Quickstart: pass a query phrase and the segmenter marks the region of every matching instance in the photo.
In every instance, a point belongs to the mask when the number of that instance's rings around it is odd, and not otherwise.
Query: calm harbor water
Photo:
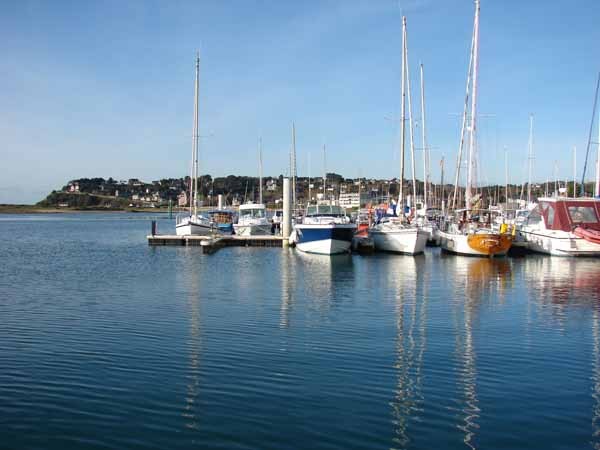
[[[600,261],[533,256],[492,260],[440,255],[436,248],[419,257],[388,255],[322,257],[280,249],[226,248],[212,255],[202,255],[199,248],[149,247],[144,239],[149,229],[148,215],[106,214],[67,214],[43,216],[0,216],[0,449],[126,448],[279,449],[515,449],[600,449]],[[174,226],[169,220],[159,220],[159,230],[165,232]]]

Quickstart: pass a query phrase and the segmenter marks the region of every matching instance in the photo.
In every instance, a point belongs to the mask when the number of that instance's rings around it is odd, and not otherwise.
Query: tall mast
[[[297,193],[296,188],[296,178],[297,174],[296,165],[296,144],[295,129],[295,125],[293,122],[292,127],[292,144],[291,165],[292,187],[292,208],[295,212],[296,206],[296,197]]]
[[[593,105],[592,116],[589,133],[586,151],[586,155],[583,170],[581,184],[581,196],[585,195],[585,178],[590,147],[591,146],[593,129],[598,97],[598,93],[600,88],[600,74],[599,72],[596,87]],[[599,118],[599,127],[598,158],[596,167],[597,169],[596,174],[595,195],[600,197],[600,115]]]
[[[596,197],[600,197],[600,117],[599,115],[598,126],[598,148],[597,153],[596,172],[595,191],[595,195]],[[584,185],[582,183],[582,190],[584,189]]]
[[[404,210],[404,192],[403,194],[404,176],[405,150],[405,119],[406,121],[405,112],[406,95],[405,88],[405,74],[406,70],[405,66],[406,62],[405,54],[406,46],[406,17],[403,15],[402,22],[402,58],[401,69],[402,73],[401,78],[401,120],[400,155],[400,178],[399,193],[398,206],[403,216]]]
[[[409,132],[411,155],[411,173],[412,177],[413,197],[411,204],[411,210],[416,203],[416,195],[417,193],[416,188],[415,155],[413,126],[412,111],[412,106],[410,86],[410,81],[408,59],[408,54],[407,39],[405,39],[404,42],[405,49],[404,54],[405,59],[406,79],[406,85],[408,101],[409,127]],[[405,32],[406,34],[406,27]]]
[[[530,122],[529,141],[529,145],[528,168],[528,176],[527,199],[527,203],[530,204],[531,202],[531,180],[532,176],[533,154],[533,114],[530,114]]]
[[[558,161],[555,160],[554,169],[554,179],[555,177],[554,186],[554,197],[557,197],[558,195],[558,186],[559,188],[558,181]]]
[[[199,85],[199,53],[197,53],[196,63],[195,82],[194,108],[193,131],[193,135],[192,162],[192,166],[190,180],[190,215],[197,216],[197,193],[198,163],[198,142],[199,138],[198,127],[198,107]]]
[[[308,162],[308,197],[307,206],[310,205],[311,197],[311,155],[309,151],[307,156]]]
[[[474,181],[476,142],[476,136],[477,112],[476,107],[477,103],[477,86],[479,37],[479,13],[480,9],[479,0],[475,0],[475,9],[474,36],[473,59],[473,71],[471,107],[471,122],[470,131],[469,154],[469,160],[467,174],[467,184],[465,194],[465,201],[467,210],[472,208],[472,190]]]
[[[508,153],[506,145],[504,148],[505,158],[505,197],[506,209],[508,209],[508,197],[509,199],[508,190]]]
[[[573,197],[575,198],[577,197],[576,186],[576,178],[577,174],[576,167],[576,146],[574,146],[573,149]]]
[[[446,199],[445,198],[444,174],[444,156],[441,157],[440,164],[440,206],[443,211],[443,206]]]
[[[429,156],[428,151],[429,151],[426,140],[425,113],[425,104],[424,81],[424,68],[422,62],[420,65],[421,97],[421,109],[422,137],[423,159],[424,183],[424,199],[423,206],[426,211],[428,202],[428,193],[429,171]]]
[[[474,55],[475,39],[476,24],[475,21],[473,30],[468,71],[467,76],[466,91],[462,119],[459,148],[457,158],[455,174],[455,185],[452,200],[451,209],[455,209],[456,205],[457,196],[459,192],[460,170],[462,163],[462,156],[465,140],[465,133],[467,129],[467,123],[468,107],[470,91],[472,72]]]
[[[324,143],[323,145],[323,200],[327,199],[326,198],[326,147]]]
[[[260,136],[259,141],[259,193],[259,204],[263,204],[263,196],[262,175],[262,139]]]

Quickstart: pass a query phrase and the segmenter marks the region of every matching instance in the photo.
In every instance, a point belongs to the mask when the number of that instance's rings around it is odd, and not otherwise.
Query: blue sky
[[[197,48],[201,51],[200,133],[201,173],[257,175],[257,141],[262,135],[265,175],[286,174],[292,121],[296,124],[299,174],[307,174],[310,155],[312,176],[322,173],[321,145],[327,144],[327,169],[347,176],[398,177],[401,15],[406,14],[414,114],[419,114],[418,63],[425,65],[428,140],[432,149],[433,179],[439,180],[438,160],[445,155],[448,181],[452,176],[458,140],[474,8],[472,0],[272,1],[249,0],[176,2],[160,1],[17,1],[0,2],[0,202],[33,203],[73,178],[94,176],[151,179],[183,176],[188,172],[192,128],[194,57]],[[511,182],[520,182],[525,178],[529,113],[535,113],[535,180],[543,181],[553,174],[556,160],[561,178],[572,177],[572,148],[576,144],[581,174],[597,74],[600,69],[600,3],[596,0],[557,0],[551,1],[481,0],[480,110],[480,182],[504,182],[504,145],[509,149]],[[417,175],[423,173],[418,154]]]

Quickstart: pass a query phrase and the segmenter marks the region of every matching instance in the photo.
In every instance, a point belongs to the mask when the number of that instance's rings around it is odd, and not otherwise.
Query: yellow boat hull
[[[509,234],[485,233],[479,234],[471,234],[467,236],[467,242],[470,248],[481,254],[490,256],[506,254],[512,245],[513,237]]]

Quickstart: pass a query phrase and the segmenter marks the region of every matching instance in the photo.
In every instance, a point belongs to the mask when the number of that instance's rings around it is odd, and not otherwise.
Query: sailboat
[[[176,235],[209,235],[212,231],[212,227],[210,219],[198,214],[197,208],[198,186],[198,147],[199,135],[198,122],[199,71],[200,59],[198,54],[196,60],[195,85],[194,110],[194,116],[192,141],[192,156],[189,193],[190,191],[189,208],[189,214],[176,216]]]
[[[422,253],[425,248],[429,234],[426,230],[420,228],[413,224],[408,223],[404,211],[404,198],[403,194],[404,176],[405,136],[405,112],[407,89],[408,95],[410,138],[412,165],[412,175],[413,199],[416,199],[415,161],[414,154],[414,145],[412,121],[412,110],[410,92],[410,80],[408,76],[407,40],[406,23],[406,17],[403,17],[403,25],[402,79],[401,86],[402,93],[401,110],[401,143],[400,172],[401,172],[398,203],[399,215],[382,217],[369,231],[369,235],[374,243],[375,250],[408,254],[412,255]]]
[[[431,200],[429,191],[430,187],[430,150],[427,144],[425,122],[425,100],[424,77],[424,68],[421,62],[420,67],[421,115],[421,129],[422,133],[421,140],[422,140],[424,185],[423,194],[423,205],[421,209],[417,211],[417,226],[428,233],[427,246],[438,246],[437,235],[437,225],[434,219],[435,210],[429,208]]]
[[[259,200],[258,204],[251,202],[240,205],[238,222],[233,226],[236,235],[241,236],[271,235],[271,224],[268,219],[266,213],[266,207],[263,202],[262,187],[262,139],[259,139]]]
[[[456,216],[453,220],[448,221],[444,230],[439,230],[440,246],[447,252],[471,256],[484,256],[505,255],[511,247],[513,237],[510,233],[493,231],[491,223],[483,224],[479,223],[479,196],[473,193],[475,166],[476,138],[477,73],[478,67],[479,35],[479,17],[480,9],[479,0],[475,0],[475,13],[471,51],[464,108],[463,112],[460,143],[457,162],[455,186],[452,204],[452,208],[455,208],[459,182],[461,161],[467,126],[467,114],[470,92],[472,95],[470,113],[468,166],[467,171],[467,184],[465,192],[466,209],[455,210]],[[490,211],[487,217],[491,217]]]

